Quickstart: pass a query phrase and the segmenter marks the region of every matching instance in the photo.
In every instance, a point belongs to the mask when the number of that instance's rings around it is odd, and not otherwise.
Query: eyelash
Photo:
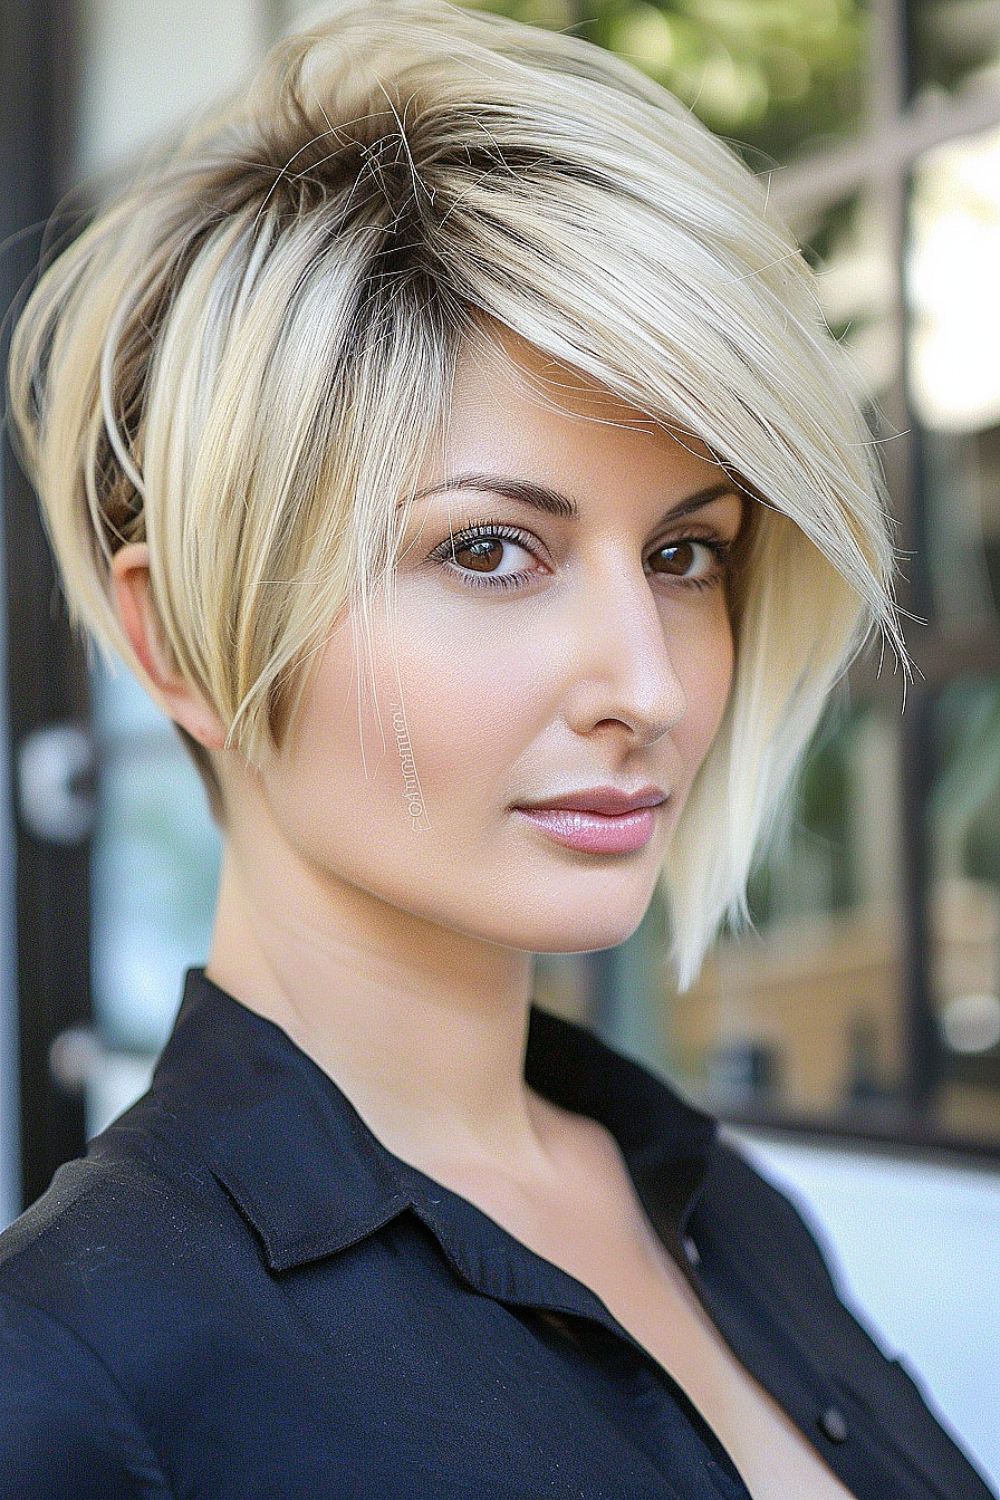
[[[450,567],[461,576],[467,587],[498,590],[520,587],[534,575],[528,570],[507,574],[493,575],[463,568],[454,561],[454,554],[469,544],[481,540],[510,541],[537,556],[537,544],[529,534],[500,521],[487,521],[470,524],[450,536],[430,553],[430,557]],[[663,541],[652,552],[687,543],[696,543],[707,547],[714,556],[714,565],[705,576],[697,578],[674,577],[674,585],[686,589],[704,590],[718,585],[725,577],[733,544],[716,536],[692,531],[679,537]]]

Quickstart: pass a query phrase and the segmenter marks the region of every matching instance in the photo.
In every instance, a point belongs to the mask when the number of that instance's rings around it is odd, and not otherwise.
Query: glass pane
[[[926,543],[936,618],[946,631],[954,627],[966,634],[973,625],[995,619],[1000,611],[1000,426],[985,432],[969,434],[926,432],[922,445],[924,461],[924,488],[928,518]]]
[[[817,272],[817,291],[829,329],[850,353],[863,397],[870,403],[876,402],[891,386],[898,375],[899,358],[894,313],[897,279],[892,250],[893,236],[884,201],[874,191],[866,191],[827,205],[796,225],[807,258]]]
[[[956,679],[936,700],[934,718],[936,777],[930,809],[933,870],[933,987],[946,1061],[946,1082],[940,1105],[941,1124],[964,1135],[1000,1140],[1000,678],[968,675]]]
[[[663,961],[652,915],[640,937],[650,969],[645,996],[622,985],[618,1002],[627,1008],[647,1004],[654,1023],[648,1045],[634,1048],[676,1078],[686,1093],[720,1112],[765,1106],[790,1115],[829,1118],[851,1111],[878,1112],[899,1092],[902,1064],[899,874],[900,866],[897,718],[881,708],[832,708],[805,769],[788,843],[756,875],[751,888],[752,932],[721,937],[693,988],[679,996]],[[615,1029],[637,1032],[635,1019],[619,1019]]]
[[[534,1002],[548,1011],[585,1024],[592,1018],[596,1002],[596,973],[592,955],[585,954],[541,954],[536,957],[533,993]]]
[[[762,5],[756,0],[573,0],[482,0],[483,6],[541,26],[573,30],[629,59],[680,97],[708,126],[747,150],[754,165],[785,160],[857,129],[862,117],[866,92],[869,22],[867,7],[857,0],[786,0],[780,5]]]
[[[1000,424],[1000,363],[995,356],[1000,343],[1000,281],[996,269],[1000,262],[1000,130],[940,145],[920,158],[913,173],[905,277],[911,324],[910,396],[922,424],[937,431],[967,433]]]
[[[161,716],[129,674],[120,669],[114,676],[103,670],[95,678],[95,716],[100,755],[98,790],[99,810],[92,865],[93,981],[95,1016],[105,1045],[115,1050],[139,1053],[157,1052],[167,1037],[179,1002],[184,967],[205,962],[208,951],[219,857],[219,836],[211,821],[200,780],[170,723]]]
[[[919,160],[913,177],[905,274],[910,340],[908,379],[911,403],[925,433],[923,485],[927,509],[927,557],[936,614],[945,629],[995,617],[1000,597],[1000,363],[996,356],[1000,341],[1000,130],[937,147]]]
[[[919,95],[943,88],[951,90],[989,75],[1000,62],[1000,37],[995,0],[910,0],[912,40],[912,67],[914,92]]]

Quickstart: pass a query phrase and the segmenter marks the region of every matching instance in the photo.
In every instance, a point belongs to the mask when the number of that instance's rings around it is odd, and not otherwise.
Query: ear
[[[151,592],[148,546],[132,542],[119,549],[112,561],[112,587],[118,615],[142,674],[145,686],[158,705],[182,728],[206,749],[219,750],[225,748],[226,728],[214,707],[180,674],[164,641]]]

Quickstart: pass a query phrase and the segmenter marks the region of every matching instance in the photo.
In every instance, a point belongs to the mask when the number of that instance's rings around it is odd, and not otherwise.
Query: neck
[[[534,961],[530,955],[425,921],[341,880],[308,869],[288,850],[254,848],[254,859],[242,859],[238,841],[229,838],[226,847],[208,977],[243,1003],[278,1024],[341,1088],[375,1134],[392,1152],[431,1173],[449,1162],[503,1162],[514,1171],[532,1171],[542,1152],[542,1120],[522,1075]]]

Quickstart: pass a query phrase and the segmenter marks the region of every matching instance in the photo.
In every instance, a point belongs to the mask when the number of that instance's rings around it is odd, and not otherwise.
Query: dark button
[[[846,1441],[848,1436],[848,1426],[845,1416],[837,1406],[831,1405],[818,1417],[818,1424],[822,1432],[830,1441],[838,1444]]]

